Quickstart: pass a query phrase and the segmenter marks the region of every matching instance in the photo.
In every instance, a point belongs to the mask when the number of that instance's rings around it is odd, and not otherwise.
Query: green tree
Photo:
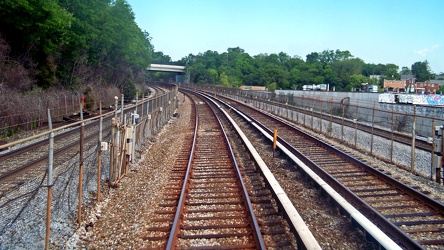
[[[332,64],[332,69],[339,78],[341,81],[341,85],[337,86],[339,90],[345,90],[345,86],[346,86],[351,83],[350,82],[350,76],[354,74],[362,74],[362,69],[364,65],[364,63],[361,59],[357,58],[353,58],[355,59],[350,59],[341,61],[337,61],[333,63]]]
[[[352,74],[350,78],[350,82],[351,88],[360,88],[362,83],[369,83],[370,79],[367,77],[361,74]]]
[[[27,64],[35,66],[30,69],[36,74],[37,85],[46,88],[52,85],[55,81],[56,61],[58,60],[57,53],[61,47],[67,43],[66,36],[72,21],[72,16],[65,9],[61,8],[56,0],[2,0],[0,4],[0,33],[11,46],[11,54],[18,58],[27,58],[31,57],[32,62],[28,61]],[[26,53],[26,57],[21,56]]]
[[[412,65],[411,70],[413,75],[415,75],[416,79],[416,81],[421,82],[423,82],[427,80],[430,80],[432,74],[430,71],[430,69],[428,61],[427,60],[423,62],[416,62]]]
[[[409,68],[405,66],[401,68],[401,70],[400,74],[403,75],[411,75],[412,72],[411,72],[410,68]]]
[[[277,89],[277,84],[278,83],[274,82],[267,85],[267,87],[268,91],[273,92]]]
[[[384,69],[382,73],[382,75],[384,75],[386,79],[395,79],[399,80],[400,78],[400,74],[398,72],[400,67],[394,64],[386,64]]]
[[[224,86],[229,87],[230,85],[228,81],[228,77],[225,72],[222,72],[220,75],[220,82],[222,86]]]
[[[153,50],[148,32],[142,32],[135,22],[131,8],[125,0],[5,0],[0,2],[0,33],[11,46],[11,55],[16,58],[32,72],[38,86],[45,88],[58,84],[74,88],[79,84],[98,79],[118,85],[125,81],[133,81],[132,77],[139,71],[145,70],[150,63]]]
[[[213,68],[209,68],[211,69],[207,69],[205,77],[206,78],[206,82],[212,84],[217,84],[219,78],[217,70]]]

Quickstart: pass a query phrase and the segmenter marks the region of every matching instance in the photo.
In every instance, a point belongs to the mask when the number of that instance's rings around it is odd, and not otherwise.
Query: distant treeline
[[[292,57],[283,52],[276,54],[260,54],[252,57],[242,49],[238,48],[230,48],[225,52],[220,54],[215,51],[208,51],[195,55],[191,54],[180,61],[187,65],[190,76],[190,81],[196,83],[204,83],[219,84],[236,87],[243,85],[260,86],[267,86],[269,90],[278,89],[297,89],[301,90],[303,85],[329,84],[330,88],[347,91],[360,87],[361,83],[368,83],[382,86],[383,79],[400,79],[401,75],[415,74],[418,81],[423,81],[428,79],[432,76],[427,61],[414,63],[411,68],[403,67],[399,71],[399,66],[392,64],[366,64],[362,59],[354,57],[349,51],[334,50],[326,50],[322,52],[313,52],[307,55],[305,60],[297,56]],[[380,75],[380,79],[369,77],[372,75]]]

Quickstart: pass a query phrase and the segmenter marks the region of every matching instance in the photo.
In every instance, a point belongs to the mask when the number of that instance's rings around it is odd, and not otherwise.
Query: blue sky
[[[444,0],[438,0],[317,0],[194,0],[126,0],[131,6],[140,28],[149,32],[156,51],[160,51],[169,56],[174,60],[178,60],[191,53],[195,55],[210,50],[222,53],[233,47],[240,47],[251,56],[263,53],[267,54],[284,52],[291,56],[299,56],[305,60],[308,53],[328,50],[349,50],[353,56],[361,58],[367,63],[393,63],[401,67],[406,66],[410,68],[414,62],[428,60],[431,71],[437,73],[444,72]]]

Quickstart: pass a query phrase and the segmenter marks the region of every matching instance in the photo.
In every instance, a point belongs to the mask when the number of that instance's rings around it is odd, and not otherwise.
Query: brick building
[[[384,84],[383,87],[385,92],[398,92],[398,93],[402,92],[406,92],[406,80],[384,80]]]
[[[434,94],[438,92],[439,88],[440,85],[429,80],[428,80],[424,82],[417,82],[416,85],[416,93],[419,94]]]

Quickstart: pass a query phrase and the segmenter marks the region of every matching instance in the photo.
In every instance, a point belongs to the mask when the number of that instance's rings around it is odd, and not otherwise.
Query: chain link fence
[[[375,101],[353,100],[349,97],[335,98],[320,94],[316,96],[304,96],[305,92],[299,95],[287,94],[278,95],[270,92],[243,90],[206,85],[197,87],[253,106],[284,118],[327,137],[338,140],[343,144],[402,167],[414,173],[433,180],[442,184],[443,171],[441,158],[442,150],[433,149],[433,142],[438,143],[442,141],[442,132],[444,128],[444,108],[396,104],[379,103]],[[410,145],[399,143],[394,140],[395,134],[404,134],[416,139]],[[417,150],[414,145],[417,141],[430,142],[425,150]],[[383,138],[373,131],[377,128],[383,130],[386,134]],[[366,125],[366,130],[360,125]]]
[[[152,88],[153,97],[145,98],[125,107],[121,106],[113,111],[66,126],[61,129],[54,129],[33,137],[28,140],[22,140],[20,145],[1,145],[0,149],[10,148],[0,153],[4,155],[25,144],[31,144],[37,141],[43,141],[45,145],[7,160],[0,162],[2,168],[20,166],[28,163],[26,159],[36,154],[38,158],[45,158],[44,162],[36,165],[30,169],[1,180],[0,201],[0,249],[42,249],[46,247],[58,249],[63,247],[79,226],[87,207],[92,206],[100,199],[106,197],[108,189],[128,172],[123,170],[117,174],[118,178],[114,180],[110,179],[114,170],[111,160],[114,156],[112,149],[117,147],[124,158],[129,157],[129,161],[124,161],[126,165],[122,165],[124,169],[129,169],[132,160],[138,157],[140,152],[149,141],[168,121],[173,115],[177,107],[178,95],[177,85],[170,84]],[[131,138],[133,150],[127,151],[128,141],[124,130],[120,140],[114,140],[112,132],[112,119],[119,119],[119,123],[123,129],[132,128],[134,132]],[[51,131],[53,135],[54,155],[52,163],[52,172],[47,170],[51,161],[49,156]],[[63,133],[72,133],[64,137],[58,135]],[[48,184],[48,171],[52,178]],[[138,118],[132,119],[136,113]],[[47,222],[50,226],[48,232]]]

